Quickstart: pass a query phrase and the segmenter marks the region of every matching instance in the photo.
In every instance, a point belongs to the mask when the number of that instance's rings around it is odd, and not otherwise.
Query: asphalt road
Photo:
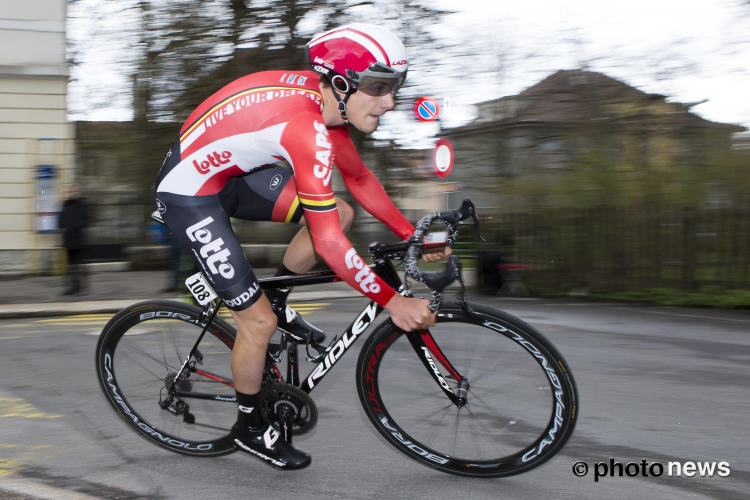
[[[235,498],[409,498],[451,499],[530,498],[623,499],[746,498],[750,480],[749,434],[750,368],[750,313],[562,301],[479,299],[502,308],[536,326],[560,349],[574,371],[580,394],[580,415],[577,429],[565,449],[547,466],[513,478],[486,480],[462,478],[440,473],[413,462],[385,443],[367,421],[357,397],[354,379],[357,345],[313,394],[322,418],[315,430],[294,443],[313,454],[313,465],[299,472],[277,472],[243,453],[212,459],[190,458],[170,453],[139,438],[111,411],[95,379],[94,350],[105,316],[0,320],[0,499],[43,498],[62,498],[169,498],[192,499]],[[622,462],[729,462],[730,477],[606,477],[594,482],[593,463],[612,458]],[[310,308],[307,318],[328,332],[341,332],[365,302],[351,299]],[[586,477],[576,477],[571,470],[576,461],[586,461],[591,469]],[[23,485],[48,489],[29,496]]]

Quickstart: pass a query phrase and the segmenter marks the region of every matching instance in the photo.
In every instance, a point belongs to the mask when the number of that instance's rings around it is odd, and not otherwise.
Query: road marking
[[[4,459],[0,458],[0,477],[15,474],[22,469],[22,464],[18,462],[11,460]]]
[[[78,323],[82,324],[87,323],[106,323],[109,319],[80,319],[73,317],[69,318],[59,318],[55,319],[39,320],[35,321],[35,323],[51,323],[55,324],[60,323]]]
[[[23,335],[25,335],[29,333],[54,333],[54,330],[31,330],[27,331],[14,332],[14,333],[19,336],[7,337],[0,337],[0,339],[9,339],[20,338],[24,338]]]
[[[9,443],[0,443],[0,449],[37,449],[50,448],[52,445],[25,445]]]
[[[17,398],[13,399],[9,398],[0,398],[0,418],[43,418],[47,419],[63,417],[65,415],[46,413],[43,412],[32,404],[21,398]]]
[[[114,314],[102,313],[99,313],[95,314],[81,314],[71,315],[67,317],[84,318],[110,318],[115,315]]]
[[[10,443],[0,443],[0,450],[11,450],[10,453],[17,455],[15,460],[8,458],[0,458],[0,477],[5,476],[9,476],[17,473],[27,467],[26,463],[16,460],[20,457],[30,458],[36,455],[49,457],[50,453],[51,445],[26,445]]]
[[[146,328],[138,327],[128,329],[124,335],[125,336],[134,336],[148,334],[153,334],[158,333],[158,330]],[[91,330],[87,331],[78,332],[85,335],[94,336],[100,336],[102,332],[101,330]]]
[[[73,315],[65,316],[61,318],[59,317],[41,320],[37,320],[36,322],[49,322],[65,320],[108,320],[115,315],[111,314],[85,314],[83,315]]]
[[[322,309],[331,304],[329,303],[289,303],[288,305],[293,309],[303,316]],[[231,313],[227,310],[223,310],[219,312],[218,316],[223,319],[232,318]]]
[[[47,319],[35,320],[34,323],[39,324],[43,324],[46,326],[66,326],[83,325],[87,326],[102,325],[106,324],[113,316],[109,314],[84,314],[82,315],[78,315],[62,317],[58,317]]]
[[[89,495],[72,491],[40,484],[18,478],[0,477],[0,489],[15,492],[24,495],[40,498],[47,500],[98,500],[98,497],[94,497]]]
[[[78,315],[35,320],[30,323],[23,323],[3,326],[8,327],[51,326],[62,326],[67,327],[82,326],[89,327],[104,326],[115,315],[105,314],[84,314]],[[325,308],[331,303],[323,302],[304,302],[302,303],[290,303],[289,306],[296,310],[301,315],[306,315]],[[231,313],[227,310],[221,310],[218,315],[221,319],[232,319]],[[13,333],[19,334],[36,333],[49,333],[49,331],[26,331]],[[0,340],[22,338],[18,336],[11,337],[0,337]],[[168,322],[168,320],[156,320],[149,321],[149,325],[160,321]],[[93,335],[92,331],[85,332],[88,335]]]

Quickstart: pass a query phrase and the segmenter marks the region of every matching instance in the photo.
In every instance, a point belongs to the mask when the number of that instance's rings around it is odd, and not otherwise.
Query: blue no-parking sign
[[[440,109],[437,101],[431,97],[423,97],[418,99],[415,105],[415,115],[420,121],[427,122],[434,121],[438,119]]]

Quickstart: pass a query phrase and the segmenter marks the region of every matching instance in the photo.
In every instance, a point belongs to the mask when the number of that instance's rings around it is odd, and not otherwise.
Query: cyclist
[[[269,290],[264,294],[230,226],[230,217],[249,220],[299,223],[304,225],[288,247],[276,276],[307,272],[317,261],[316,253],[347,283],[388,310],[396,325],[407,331],[434,326],[435,319],[423,300],[402,297],[371,272],[343,234],[353,224],[354,209],[333,195],[331,180],[334,163],[357,203],[405,240],[415,229],[393,204],[379,182],[363,163],[349,137],[348,125],[370,134],[376,129],[380,116],[394,107],[394,95],[405,79],[409,61],[404,46],[393,33],[372,24],[355,23],[316,36],[305,47],[308,63],[314,71],[267,71],[244,76],[221,89],[200,105],[185,122],[157,177],[157,206],[163,220],[196,261],[230,311],[239,329],[230,362],[238,404],[238,419],[230,434],[237,449],[253,454],[278,469],[305,468],[311,461],[310,455],[286,443],[273,428],[264,423],[259,412],[259,396],[268,343],[277,326],[302,343],[311,335],[318,344],[325,336],[285,304],[289,290]],[[293,167],[293,174],[275,163],[284,159]],[[424,259],[432,261],[445,257],[440,252]]]

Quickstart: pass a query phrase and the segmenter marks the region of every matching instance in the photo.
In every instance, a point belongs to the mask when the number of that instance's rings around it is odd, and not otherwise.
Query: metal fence
[[[707,285],[729,288],[750,288],[750,208],[724,208],[671,210],[652,207],[626,208],[598,207],[575,209],[562,209],[541,213],[504,214],[485,225],[497,247],[507,258],[531,264],[529,277],[564,287],[586,287],[600,291],[617,291],[632,287],[663,287],[691,289]]]
[[[472,248],[499,251],[504,260],[530,264],[526,277],[562,288],[582,287],[600,291],[618,291],[633,287],[661,287],[691,289],[706,285],[727,288],[750,288],[750,208],[672,209],[653,207],[618,208],[605,206],[594,208],[567,208],[535,213],[505,213],[482,222],[482,232],[490,243],[477,243],[468,227],[462,234],[459,245],[464,256],[473,256]],[[133,245],[155,243],[149,238],[147,227],[151,204],[112,202],[91,203],[95,222],[89,232],[91,244],[110,244]],[[236,221],[235,228],[241,243],[288,243],[298,228],[280,224]],[[348,236],[362,253],[371,241],[392,242],[396,237],[384,226],[375,220],[360,220]]]

